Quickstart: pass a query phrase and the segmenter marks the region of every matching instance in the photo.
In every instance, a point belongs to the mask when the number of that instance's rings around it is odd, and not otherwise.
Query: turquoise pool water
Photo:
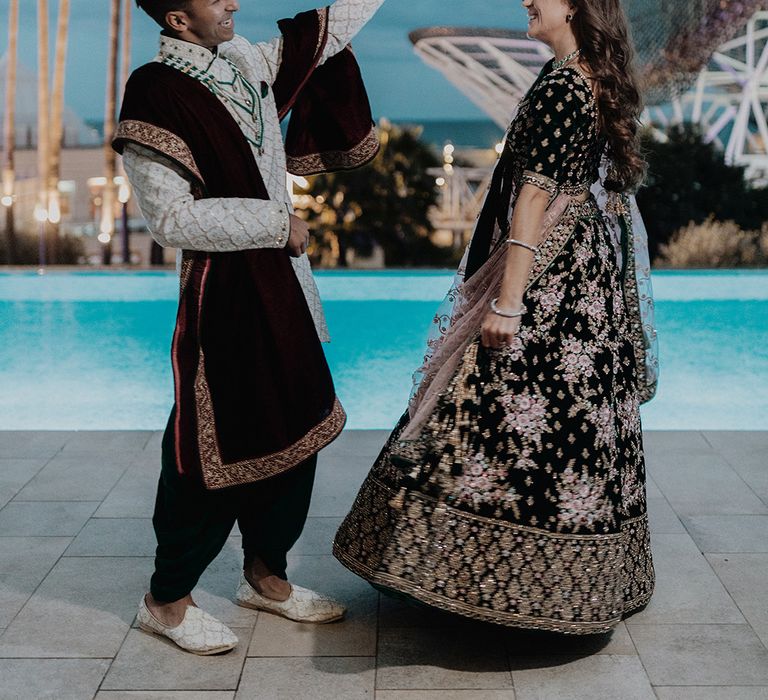
[[[163,428],[172,399],[169,347],[175,314],[176,276],[170,273],[0,273],[0,429],[156,429]],[[768,271],[659,273],[655,277],[663,376],[658,397],[643,409],[647,429],[768,429]],[[404,409],[412,372],[420,363],[425,335],[435,309],[452,277],[446,272],[319,273],[318,277],[334,341],[326,349],[339,394],[350,416],[349,428],[390,428]]]

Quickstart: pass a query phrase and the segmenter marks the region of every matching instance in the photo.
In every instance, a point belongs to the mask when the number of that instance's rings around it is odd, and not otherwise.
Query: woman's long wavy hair
[[[582,57],[597,85],[597,99],[602,131],[608,142],[608,156],[612,164],[604,184],[607,190],[620,192],[636,190],[644,180],[647,165],[641,153],[639,141],[639,119],[643,106],[634,66],[634,49],[626,16],[619,0],[570,0],[570,6],[576,10],[572,22],[574,35],[582,52]]]

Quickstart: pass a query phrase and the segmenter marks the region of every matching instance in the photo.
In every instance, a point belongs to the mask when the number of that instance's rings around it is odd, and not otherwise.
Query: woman
[[[653,395],[657,378],[647,259],[638,265],[645,233],[626,193],[639,186],[645,167],[637,142],[640,99],[631,67],[631,44],[619,0],[523,0],[529,14],[529,35],[548,44],[555,53],[518,109],[457,282],[435,320],[435,331],[408,410],[380,455],[336,537],[334,554],[350,569],[375,584],[440,609],[504,625],[579,634],[606,632],[650,599],[654,581],[646,510],[645,477],[639,404]],[[596,197],[601,164],[606,174]]]

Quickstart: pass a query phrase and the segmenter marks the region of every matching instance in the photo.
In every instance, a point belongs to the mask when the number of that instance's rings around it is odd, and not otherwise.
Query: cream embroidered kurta
[[[249,142],[271,200],[232,198],[194,199],[190,182],[183,170],[167,158],[134,143],[126,144],[123,162],[141,210],[155,239],[161,246],[205,252],[227,252],[260,248],[280,248],[287,244],[290,228],[289,217],[293,210],[286,184],[286,158],[275,99],[270,89],[253,110],[256,120],[244,111],[248,102],[241,101],[240,108],[229,99],[218,97],[238,123]],[[232,94],[232,82],[241,76],[258,91],[262,82],[272,85],[280,67],[282,52],[282,36],[268,42],[252,44],[239,35],[213,52],[196,44],[161,36],[160,50],[155,60],[185,67],[194,77],[213,82],[213,87]],[[336,0],[328,12],[329,34],[321,62],[340,52],[375,13],[385,0]],[[293,266],[304,291],[320,340],[329,341],[328,330],[318,292],[307,257],[292,258]]]

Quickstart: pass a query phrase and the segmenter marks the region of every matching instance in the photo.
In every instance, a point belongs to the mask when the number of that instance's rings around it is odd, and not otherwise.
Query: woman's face
[[[573,14],[573,10],[567,0],[523,0],[523,6],[528,12],[529,20],[527,32],[530,37],[551,45],[561,33],[568,30],[567,15]]]

